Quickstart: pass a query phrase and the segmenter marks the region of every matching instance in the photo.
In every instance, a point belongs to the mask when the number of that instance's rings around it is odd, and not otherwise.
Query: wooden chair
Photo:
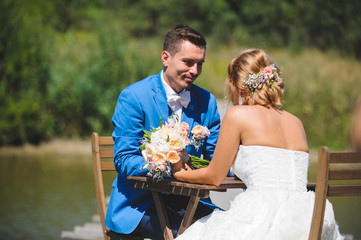
[[[92,147],[93,170],[94,174],[97,203],[101,222],[104,238],[104,240],[109,240],[108,234],[109,230],[105,225],[105,218],[107,209],[104,190],[103,177],[103,171],[115,171],[115,168],[113,160],[114,154],[114,142],[111,136],[99,137],[97,133],[93,132],[91,141]],[[142,240],[145,238],[129,234],[122,234],[122,239],[137,240]]]
[[[361,180],[361,153],[353,152],[330,152],[327,147],[320,147],[318,154],[318,165],[316,187],[314,208],[310,231],[309,240],[316,240],[320,239],[322,231],[325,210],[326,200],[326,196],[361,196],[361,184],[354,181],[350,184],[350,180]],[[335,184],[328,182],[332,180],[338,180]],[[340,168],[341,164],[343,164],[344,168]]]

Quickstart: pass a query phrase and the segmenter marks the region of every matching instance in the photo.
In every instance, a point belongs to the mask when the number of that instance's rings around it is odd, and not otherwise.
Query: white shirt
[[[174,102],[168,102],[169,107],[173,110],[173,114],[174,113],[179,117],[179,121],[183,120],[182,119],[182,115],[183,107],[180,102],[181,101],[178,101]],[[167,98],[168,101],[170,97],[176,95],[178,96],[188,90],[185,89],[178,94],[168,85],[164,79],[163,75],[163,71],[162,69],[161,75],[161,79],[166,92]]]

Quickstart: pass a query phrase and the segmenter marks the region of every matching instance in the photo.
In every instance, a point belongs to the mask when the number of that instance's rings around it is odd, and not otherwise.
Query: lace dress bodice
[[[238,154],[232,166],[234,174],[245,182],[249,190],[265,191],[270,190],[301,191],[307,191],[306,187],[307,183],[307,176],[309,164],[309,154],[305,152],[288,150],[279,148],[260,146],[241,146],[239,148]]]

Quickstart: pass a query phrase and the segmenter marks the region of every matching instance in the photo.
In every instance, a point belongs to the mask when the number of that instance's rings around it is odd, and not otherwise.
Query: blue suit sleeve
[[[114,165],[119,175],[123,178],[132,175],[145,175],[148,170],[140,170],[145,164],[144,160],[139,149],[140,141],[143,137],[144,121],[144,115],[141,104],[135,93],[128,89],[124,89],[119,96],[114,114],[112,120],[114,128],[112,136],[114,140]]]
[[[204,147],[202,152],[203,158],[209,160],[212,158],[216,145],[219,133],[220,127],[220,118],[215,97],[212,94],[210,100],[207,115],[211,117],[208,120],[208,128],[210,132],[210,134],[207,138],[204,144]]]

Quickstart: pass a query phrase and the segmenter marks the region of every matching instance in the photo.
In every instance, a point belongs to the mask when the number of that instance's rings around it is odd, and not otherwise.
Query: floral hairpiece
[[[244,87],[248,87],[251,91],[253,93],[264,83],[268,80],[270,81],[270,83],[271,89],[273,85],[271,84],[275,81],[277,82],[279,81],[279,77],[276,66],[273,64],[269,66],[268,66],[258,73],[256,74],[249,74],[249,75],[248,79],[244,82]]]

